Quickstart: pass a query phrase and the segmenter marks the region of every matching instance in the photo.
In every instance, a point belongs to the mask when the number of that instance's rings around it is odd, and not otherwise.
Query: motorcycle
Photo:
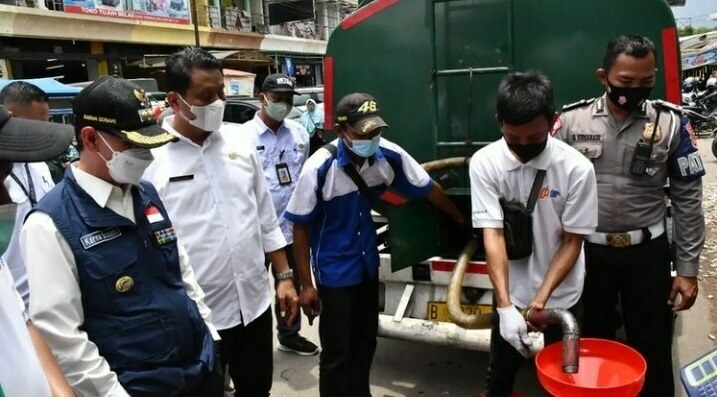
[[[697,136],[701,138],[713,136],[717,133],[717,89],[713,86],[709,86],[705,91],[695,91],[690,94],[683,92],[683,109],[686,115],[690,118],[690,122]]]
[[[695,122],[694,127],[696,135],[701,138],[706,137],[713,137],[711,147],[712,154],[717,158],[717,110],[706,116],[705,115],[686,110],[685,112],[691,120],[691,123]]]

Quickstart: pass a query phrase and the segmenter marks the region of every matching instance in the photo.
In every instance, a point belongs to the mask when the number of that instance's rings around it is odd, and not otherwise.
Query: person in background
[[[22,228],[20,241],[29,276],[31,318],[46,338],[76,394],[81,397],[170,396],[192,397],[196,396],[219,397],[223,392],[221,371],[214,344],[219,337],[211,322],[211,312],[203,302],[203,292],[196,282],[186,253],[179,243],[171,221],[154,187],[140,178],[153,159],[149,149],[169,142],[175,138],[159,127],[146,95],[138,86],[118,77],[104,76],[83,89],[73,100],[76,138],[80,146],[80,160],[72,164],[62,181],[37,204]]]
[[[309,143],[310,147],[309,155],[311,155],[326,143],[324,140],[324,116],[323,112],[318,111],[316,102],[312,99],[308,99],[306,103],[306,110],[300,117],[299,121],[306,129],[309,135],[310,139]]]
[[[293,251],[292,225],[284,216],[285,209],[297,183],[299,174],[309,154],[309,136],[302,125],[286,118],[292,108],[294,92],[294,81],[284,74],[271,74],[265,79],[260,96],[261,108],[252,119],[242,125],[242,136],[253,137],[252,143],[255,147],[262,166],[267,185],[281,230],[288,244],[285,249],[288,262],[294,274],[293,280],[296,288],[300,287]],[[277,325],[278,349],[302,355],[313,355],[318,353],[319,349],[316,345],[300,335],[301,323],[300,315],[292,326],[288,326],[281,320],[279,303],[274,306]],[[277,283],[276,271],[272,271]],[[268,257],[265,265],[270,265]]]
[[[304,127],[309,134],[310,139],[309,144],[310,148],[309,151],[309,155],[311,155],[322,146],[327,143],[324,140],[324,112],[318,110],[316,103],[313,99],[308,99],[306,102],[306,110],[299,119],[299,121]]]
[[[73,162],[79,160],[79,152],[76,146],[76,142],[72,142],[65,152],[59,156],[47,162],[46,163],[49,169],[54,184],[59,183],[64,177],[66,168]]]
[[[72,389],[66,380],[52,352],[48,347],[42,335],[30,320],[22,300],[15,287],[12,275],[4,259],[0,259],[0,351],[0,395],[10,397],[18,396],[27,397],[74,397]],[[70,126],[13,117],[4,107],[0,106],[0,177],[4,179],[8,176],[13,168],[13,162],[26,163],[33,163],[45,161],[56,156],[66,148],[72,138],[72,130]],[[6,187],[3,183],[0,187],[0,251],[5,251],[12,240],[15,228],[17,204],[13,202]]]
[[[29,290],[25,265],[22,259],[19,244],[19,231],[28,213],[47,192],[55,186],[47,164],[43,162],[23,163],[13,163],[9,177],[5,179],[5,185],[13,201],[18,205],[16,214],[15,227],[12,240],[3,255],[3,259],[12,273],[16,287],[22,297],[27,309],[29,302]],[[20,118],[47,122],[49,118],[49,109],[48,98],[45,92],[36,86],[23,81],[15,81],[4,87],[0,92],[0,102],[12,116]]]

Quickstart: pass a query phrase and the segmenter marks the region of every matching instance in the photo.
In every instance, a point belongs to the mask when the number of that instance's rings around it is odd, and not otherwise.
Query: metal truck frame
[[[658,72],[653,96],[678,104],[681,100],[679,45],[674,17],[666,0],[382,0],[362,1],[360,8],[342,22],[329,39],[324,66],[326,130],[333,126],[333,108],[341,97],[351,92],[366,92],[375,96],[382,105],[383,116],[392,129],[384,136],[400,145],[419,161],[425,163],[448,158],[469,158],[477,149],[501,137],[494,115],[495,90],[506,72],[533,69],[542,70],[554,83],[557,107],[582,99],[602,95],[603,89],[593,75],[601,63],[606,42],[620,34],[638,34],[650,37],[657,46]],[[375,220],[380,242],[380,303],[379,332],[381,336],[484,351],[488,351],[490,336],[489,330],[465,330],[449,322],[445,304],[448,281],[457,259],[469,237],[424,203],[410,203],[398,208],[376,208]],[[461,302],[465,311],[490,310],[492,289],[481,250],[472,259],[463,287]],[[432,169],[431,174],[466,214],[470,214],[470,191],[466,166],[448,169]],[[535,349],[542,347],[539,339]]]

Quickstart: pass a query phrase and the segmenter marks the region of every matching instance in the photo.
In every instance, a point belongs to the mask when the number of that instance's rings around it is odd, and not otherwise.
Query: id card
[[[288,185],[292,183],[292,181],[288,165],[285,163],[280,163],[275,165],[278,180],[280,185],[285,186],[283,185]]]

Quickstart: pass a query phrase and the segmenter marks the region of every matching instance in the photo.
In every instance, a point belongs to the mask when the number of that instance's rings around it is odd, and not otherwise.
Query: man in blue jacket
[[[28,271],[31,297],[30,317],[44,335],[78,396],[222,396],[221,372],[215,354],[214,340],[219,338],[210,322],[210,311],[202,302],[203,293],[197,284],[185,252],[178,243],[172,224],[154,186],[139,179],[153,159],[149,149],[170,142],[175,137],[160,128],[145,94],[139,87],[121,78],[105,76],[85,88],[74,100],[75,130],[81,153],[80,160],[71,166],[62,182],[42,199],[30,214],[21,232],[21,244]]]

